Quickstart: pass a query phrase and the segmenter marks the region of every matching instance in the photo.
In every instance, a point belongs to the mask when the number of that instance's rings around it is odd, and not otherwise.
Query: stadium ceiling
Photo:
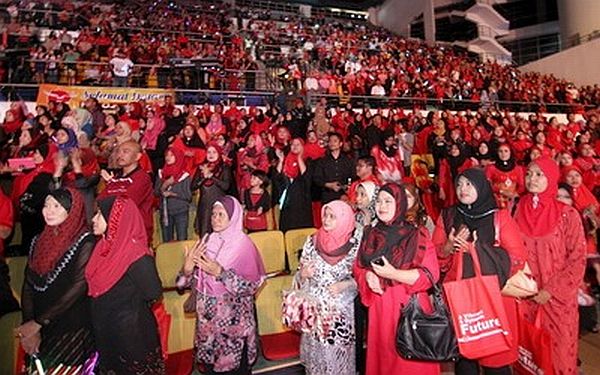
[[[343,9],[362,10],[366,10],[371,7],[383,4],[386,0],[344,0],[346,1],[338,0],[296,0],[289,2],[296,3],[300,3],[309,5],[317,7],[330,7]]]

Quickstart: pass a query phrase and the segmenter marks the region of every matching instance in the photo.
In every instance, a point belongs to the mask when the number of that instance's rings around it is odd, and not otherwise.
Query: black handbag
[[[457,360],[459,356],[458,347],[449,312],[444,301],[440,286],[434,283],[431,273],[425,268],[421,268],[427,276],[433,285],[433,313],[427,314],[423,311],[418,301],[417,294],[413,294],[402,310],[396,332],[396,349],[399,355],[406,359],[430,361],[442,361]]]

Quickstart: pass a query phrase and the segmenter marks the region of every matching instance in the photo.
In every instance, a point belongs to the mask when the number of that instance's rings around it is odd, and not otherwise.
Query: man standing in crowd
[[[324,204],[342,197],[347,189],[354,174],[355,169],[353,161],[349,157],[342,153],[343,139],[339,133],[330,133],[328,139],[328,151],[325,156],[317,160],[314,174],[313,181],[318,187],[322,189],[321,201]]]
[[[405,123],[398,123],[397,127],[398,141],[398,148],[401,155],[403,161],[404,171],[404,176],[409,176],[410,172],[412,153],[414,146],[414,141],[415,139],[413,133],[407,131],[407,127]]]
[[[102,170],[101,175],[106,183],[106,187],[98,197],[101,198],[112,195],[129,197],[134,201],[143,217],[145,227],[148,237],[148,242],[151,243],[153,234],[153,212],[152,208],[153,196],[153,191],[150,176],[139,165],[139,161],[142,155],[142,150],[140,145],[134,141],[126,141],[120,145],[117,151],[117,164],[121,170],[116,174]]]
[[[356,205],[356,190],[359,184],[367,181],[371,181],[377,185],[380,185],[380,181],[378,180],[375,172],[376,166],[376,162],[374,157],[370,155],[366,155],[358,158],[356,164],[356,175],[358,178],[358,180],[354,181],[350,186],[347,193],[349,202]]]
[[[113,86],[118,87],[126,87],[128,83],[128,78],[132,68],[133,68],[134,64],[123,52],[117,50],[114,57],[109,61],[113,74]]]

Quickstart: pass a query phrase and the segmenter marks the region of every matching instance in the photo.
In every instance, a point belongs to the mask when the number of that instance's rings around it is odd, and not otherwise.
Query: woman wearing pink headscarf
[[[308,332],[302,334],[300,359],[305,366],[307,374],[319,374],[356,375],[355,344],[354,299],[357,294],[356,284],[352,276],[352,267],[360,241],[360,231],[354,232],[354,212],[348,204],[340,200],[335,200],[323,206],[321,212],[323,226],[312,236],[308,238],[303,248],[299,269],[295,276],[295,285],[317,301],[317,310],[315,322]]]
[[[225,372],[233,374],[249,374],[251,365],[257,358],[257,327],[254,308],[254,295],[265,279],[264,267],[255,245],[243,231],[243,210],[238,200],[231,196],[223,196],[213,204],[211,219],[212,232],[206,235],[191,249],[186,250],[185,264],[178,280],[178,286],[195,288],[197,321],[195,339],[195,362],[204,374],[213,374]]]

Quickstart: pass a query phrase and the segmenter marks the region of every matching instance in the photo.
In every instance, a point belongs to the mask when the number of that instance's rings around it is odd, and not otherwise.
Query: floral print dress
[[[329,374],[344,375],[356,375],[355,352],[355,342],[354,299],[357,294],[356,284],[352,277],[352,265],[355,259],[360,241],[361,232],[355,231],[352,247],[347,256],[334,265],[327,263],[319,254],[315,247],[313,235],[309,237],[304,245],[300,262],[300,268],[313,264],[314,272],[311,278],[302,280],[298,271],[295,276],[294,282],[297,287],[311,296],[317,301],[318,317],[315,324],[308,332],[302,333],[300,353],[301,360],[306,369],[306,373],[310,375],[325,375]],[[341,281],[349,281],[340,293],[334,294],[329,290],[329,286]]]
[[[218,296],[211,296],[203,293],[201,284],[195,289],[196,299],[196,309],[197,317],[195,338],[194,342],[196,363],[212,365],[215,372],[224,372],[234,370],[238,368],[243,357],[244,347],[247,352],[248,364],[252,364],[257,358],[257,330],[255,317],[254,296],[263,281],[251,282],[236,274],[232,269],[225,270],[216,279],[224,284],[228,292]],[[184,281],[186,287],[192,286],[192,280],[196,281],[196,277],[186,278],[180,274]]]

